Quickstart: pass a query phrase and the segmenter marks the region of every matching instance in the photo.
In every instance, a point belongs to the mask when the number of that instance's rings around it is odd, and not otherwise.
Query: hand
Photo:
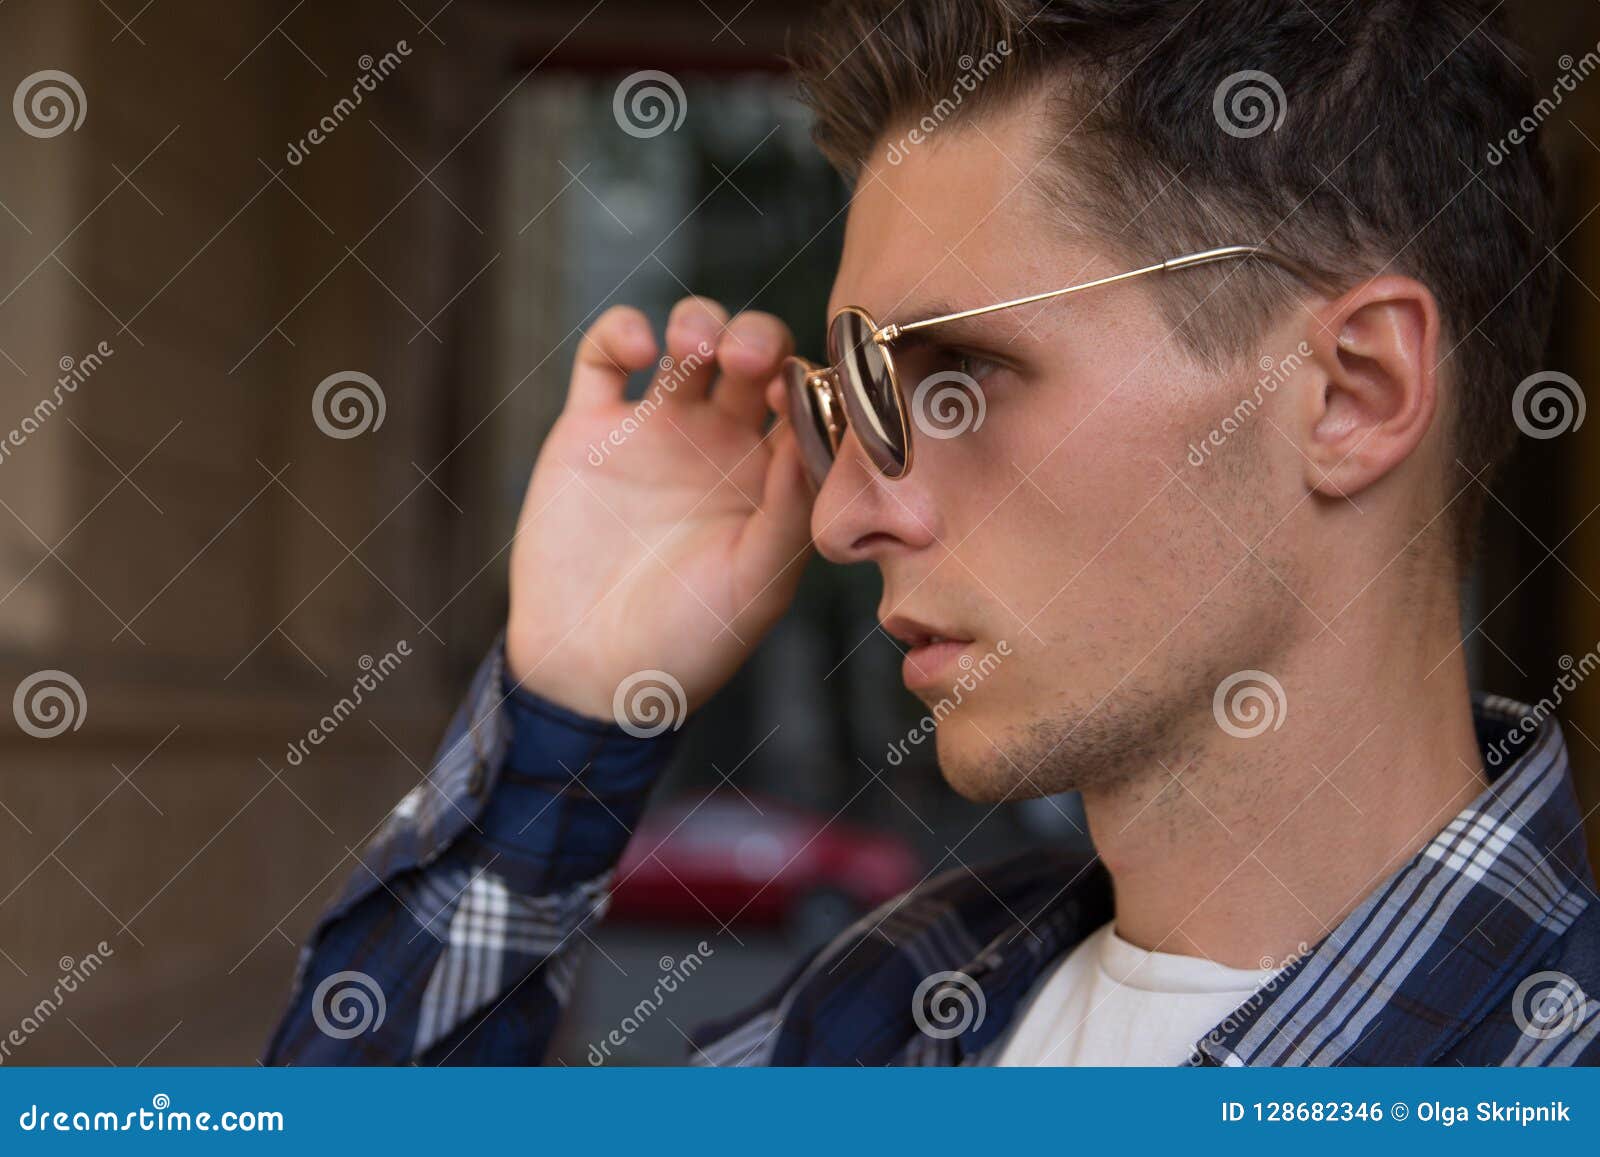
[[[810,550],[810,495],[791,426],[782,418],[764,435],[769,406],[781,406],[783,394],[774,376],[793,343],[786,326],[770,315],[749,311],[728,322],[725,309],[704,298],[684,298],[673,309],[665,332],[668,358],[639,402],[624,399],[626,376],[657,362],[658,347],[644,314],[630,307],[611,307],[588,330],[576,356],[566,406],[540,451],[519,522],[511,563],[507,658],[511,675],[536,694],[587,716],[611,720],[619,684],[641,671],[662,670],[681,686],[691,711],[727,681],[790,603]]]

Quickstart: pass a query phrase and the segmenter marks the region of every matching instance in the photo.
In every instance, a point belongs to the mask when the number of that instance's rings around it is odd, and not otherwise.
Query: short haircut
[[[814,139],[831,162],[852,181],[877,150],[903,148],[902,138],[1040,93],[1048,98],[1047,141],[1059,141],[1031,176],[1061,212],[1128,260],[1142,263],[1221,244],[1268,243],[1347,286],[1384,271],[1409,275],[1429,287],[1441,307],[1444,412],[1453,419],[1449,526],[1460,562],[1472,554],[1487,483],[1516,441],[1511,399],[1517,383],[1540,367],[1553,304],[1552,179],[1534,133],[1506,134],[1538,111],[1519,53],[1490,3],[1460,0],[834,0],[792,50],[803,98],[815,114]],[[1276,268],[1250,261],[1161,278],[1153,290],[1190,351],[1218,365],[1243,355],[1300,286]]]

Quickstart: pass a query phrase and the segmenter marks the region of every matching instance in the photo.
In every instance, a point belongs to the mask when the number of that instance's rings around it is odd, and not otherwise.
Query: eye
[[[951,355],[952,368],[981,385],[990,376],[1003,368],[998,363],[973,353],[953,351]]]

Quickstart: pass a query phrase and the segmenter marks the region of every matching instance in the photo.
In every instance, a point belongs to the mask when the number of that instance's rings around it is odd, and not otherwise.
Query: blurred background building
[[[7,1058],[13,1063],[249,1063],[285,998],[298,945],[379,819],[419,777],[468,673],[493,640],[504,611],[507,540],[537,446],[559,406],[578,333],[608,302],[634,302],[658,320],[689,290],[785,316],[814,353],[841,234],[845,189],[813,152],[781,60],[785,37],[810,5],[751,1],[525,3],[518,0],[232,0],[13,0],[0,9],[0,77],[8,91],[47,68],[76,79],[85,117],[75,132],[0,131],[0,428],[20,427],[47,396],[58,401],[0,461],[0,689],[47,669],[69,672],[85,690],[83,726],[48,741],[0,727],[0,1034],[31,1016],[59,979],[106,943],[103,964]],[[795,608],[739,678],[696,719],[658,800],[690,806],[719,792],[675,837],[675,862],[737,892],[826,822],[840,861],[889,840],[920,875],[1035,841],[1080,841],[1081,816],[1070,797],[995,811],[962,802],[940,782],[927,746],[896,768],[882,754],[923,712],[899,686],[897,650],[873,628],[875,573],[813,565]],[[1600,638],[1600,422],[1527,444],[1491,505],[1491,543],[1473,585],[1471,653],[1478,684],[1535,701]],[[709,909],[650,924],[618,918],[600,936],[560,1059],[573,1062],[703,938],[717,947],[699,982],[613,1056],[620,1061],[678,1061],[688,1026],[762,993],[798,950],[867,902],[822,868],[789,874],[737,922]],[[1563,171],[1562,313],[1549,367],[1600,381],[1600,128],[1598,80],[1572,93],[1544,126]],[[1600,7],[1513,1],[1542,88],[1600,42]],[[380,383],[386,409],[360,438],[328,437],[313,420],[312,393],[330,375],[354,369]],[[623,131],[613,105],[624,77],[659,69],[681,83],[687,113],[679,127],[646,138]],[[292,766],[285,749],[402,640],[412,653],[315,757]],[[1588,809],[1600,802],[1600,689],[1586,684],[1561,707]]]

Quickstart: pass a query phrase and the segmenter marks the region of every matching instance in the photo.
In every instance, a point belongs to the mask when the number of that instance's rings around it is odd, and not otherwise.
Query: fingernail
[[[688,335],[697,347],[706,347],[708,351],[714,349],[717,343],[720,326],[715,317],[702,313],[695,313],[685,318],[683,324]]]
[[[777,352],[777,346],[770,334],[763,329],[752,329],[739,332],[730,333],[730,338],[737,347],[764,358],[769,358]]]

